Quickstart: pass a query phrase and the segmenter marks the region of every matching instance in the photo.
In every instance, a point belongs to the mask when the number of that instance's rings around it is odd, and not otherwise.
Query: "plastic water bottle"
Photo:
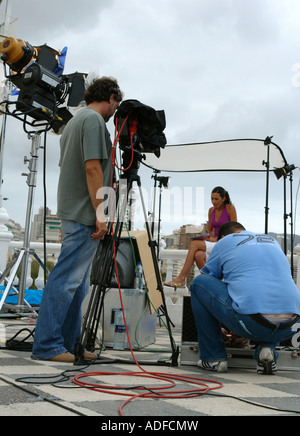
[[[113,340],[113,349],[118,350],[124,350],[126,335],[126,330],[125,328],[122,310],[121,307],[116,315],[115,313],[115,328]]]
[[[113,341],[113,349],[118,350],[124,350],[125,346],[125,344],[126,330],[124,325],[116,325],[115,328],[114,336]]]
[[[137,265],[135,270],[134,287],[136,289],[143,289],[143,270],[141,262],[137,262]]]

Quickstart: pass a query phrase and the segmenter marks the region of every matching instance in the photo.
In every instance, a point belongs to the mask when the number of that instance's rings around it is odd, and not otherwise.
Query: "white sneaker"
[[[257,363],[257,374],[273,375],[277,373],[277,369],[275,356],[273,351],[271,348],[265,347],[260,350]]]
[[[224,373],[222,372],[227,372],[228,367],[227,366],[227,361],[218,361],[208,362],[200,360],[199,360],[197,364],[198,367],[203,369],[215,372]]]

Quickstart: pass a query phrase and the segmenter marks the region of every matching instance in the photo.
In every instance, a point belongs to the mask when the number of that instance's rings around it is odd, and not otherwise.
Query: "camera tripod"
[[[159,309],[166,318],[166,322],[171,344],[172,353],[171,362],[172,367],[177,365],[179,350],[175,343],[171,333],[171,322],[168,315],[164,293],[155,249],[156,243],[152,238],[141,188],[141,181],[138,175],[139,160],[135,158],[129,170],[124,172],[120,179],[126,179],[126,192],[122,199],[118,192],[117,197],[117,205],[122,207],[116,207],[116,215],[115,226],[111,221],[108,225],[108,231],[105,237],[99,244],[94,263],[92,275],[92,291],[86,314],[83,322],[80,340],[75,349],[75,364],[81,365],[85,363],[84,356],[84,350],[94,351],[96,338],[97,333],[104,304],[105,294],[110,287],[112,276],[114,269],[115,259],[120,241],[121,234],[123,226],[123,213],[128,205],[130,192],[134,182],[136,182],[138,187],[144,216],[149,245],[155,272],[157,288],[161,294],[162,304]]]
[[[30,173],[27,176],[27,185],[29,186],[28,195],[24,239],[24,244],[17,255],[15,255],[13,259],[2,274],[0,272],[0,283],[5,282],[6,286],[0,301],[0,312],[11,289],[18,295],[18,304],[13,307],[13,312],[21,312],[30,310],[36,313],[27,302],[25,299],[26,275],[28,267],[29,256],[32,255],[43,269],[47,272],[46,268],[33,249],[30,248],[30,238],[34,196],[34,190],[36,186],[37,179],[38,159],[38,151],[41,146],[40,132],[36,132],[28,135],[32,142],[31,149],[31,159],[24,158],[25,163],[29,162],[28,168]],[[18,290],[12,286],[18,270],[21,265],[21,269]]]

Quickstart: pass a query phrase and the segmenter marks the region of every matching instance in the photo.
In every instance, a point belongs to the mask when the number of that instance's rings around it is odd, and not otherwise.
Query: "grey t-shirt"
[[[57,196],[57,216],[62,219],[72,220],[88,226],[95,225],[96,215],[89,195],[86,178],[85,161],[93,159],[100,159],[104,178],[104,186],[110,186],[110,163],[112,148],[110,136],[103,118],[97,112],[90,108],[84,108],[79,111],[67,124],[61,137],[60,144],[61,150],[59,166],[60,166],[60,172]]]

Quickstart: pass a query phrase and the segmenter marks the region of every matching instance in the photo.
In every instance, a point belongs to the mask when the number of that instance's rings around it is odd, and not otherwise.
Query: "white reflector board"
[[[265,163],[268,158],[268,150],[269,152],[269,167],[270,171],[284,167],[287,163],[281,149],[275,143],[271,142],[268,146],[264,144],[265,140],[249,139],[240,139],[238,140],[231,140],[201,143],[197,143],[178,145],[170,145],[161,150],[161,155],[158,159],[153,153],[145,153],[146,159],[142,161],[143,164],[158,171],[175,172],[225,171],[258,171],[263,172],[267,170]]]

